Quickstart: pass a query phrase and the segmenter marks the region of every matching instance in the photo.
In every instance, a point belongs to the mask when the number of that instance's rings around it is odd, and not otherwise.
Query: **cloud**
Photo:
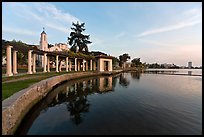
[[[81,21],[76,17],[67,12],[65,12],[61,10],[56,8],[53,4],[42,2],[40,3],[7,3],[7,8],[10,9],[11,12],[22,18],[27,20],[45,27],[51,28],[64,33],[68,33],[70,31],[69,24],[71,25],[72,22]]]
[[[175,24],[170,25],[162,27],[149,30],[143,32],[138,35],[137,36],[137,37],[141,37],[154,34],[170,31],[177,30],[191,26],[198,24],[202,22],[202,14],[201,14],[202,12],[200,8],[195,8],[197,9],[191,9],[187,11],[186,10],[183,14],[184,16],[188,16],[188,19],[185,20],[177,23]]]
[[[24,29],[15,28],[7,27],[3,26],[5,27],[2,27],[2,32],[5,33],[13,33],[22,35],[37,36],[39,35],[38,32],[34,32],[30,30]]]
[[[121,32],[119,33],[113,38],[118,39],[122,37],[125,36],[126,33],[125,32]]]

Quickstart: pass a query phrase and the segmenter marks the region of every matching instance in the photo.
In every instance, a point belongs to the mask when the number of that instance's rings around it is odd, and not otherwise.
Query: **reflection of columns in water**
[[[75,92],[77,92],[77,83],[75,83],[74,86]]]
[[[108,77],[108,87],[111,87],[112,89],[112,84],[113,80],[112,77]]]
[[[99,90],[100,92],[112,90],[112,77],[100,77],[98,80],[98,84]]]
[[[70,90],[70,87],[68,85],[66,88],[66,97],[67,97]]]
[[[56,102],[60,101],[58,99],[58,93],[55,98]]]
[[[90,83],[90,87],[93,87],[93,80],[91,78]]]
[[[86,86],[86,81],[81,82],[83,83],[83,92],[85,90]]]

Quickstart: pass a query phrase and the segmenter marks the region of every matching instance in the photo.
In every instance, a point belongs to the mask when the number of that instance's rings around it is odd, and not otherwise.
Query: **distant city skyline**
[[[158,64],[170,63],[182,66],[187,66],[189,61],[193,62],[193,66],[202,66],[202,2],[155,2],[157,3],[149,2],[107,2],[109,3],[101,2],[25,2],[2,2],[2,38],[6,40],[20,40],[26,43],[39,45],[40,35],[44,27],[48,37],[48,44],[63,43],[67,43],[67,38],[71,32],[72,22],[85,22],[85,30],[84,34],[90,34],[90,39],[93,43],[89,45],[89,50],[105,52],[106,53],[117,57],[123,53],[127,53],[131,56],[131,60],[137,57],[141,58],[141,62],[152,63],[160,63]]]

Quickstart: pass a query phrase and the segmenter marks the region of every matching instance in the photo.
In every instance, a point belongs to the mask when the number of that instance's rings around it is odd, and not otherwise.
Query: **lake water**
[[[171,73],[175,74],[179,74],[194,75],[202,75],[202,69],[147,69],[147,71],[151,71],[152,72],[157,71],[165,73],[165,72],[169,73],[173,74]]]
[[[63,134],[67,135],[74,134],[110,134],[128,134],[145,135],[145,134],[158,135],[169,134],[202,135],[202,76],[196,76],[165,75],[157,74],[149,74],[132,72],[119,74],[113,76],[93,77],[66,82],[55,88],[49,93],[47,97],[37,104],[27,115],[15,134],[56,134]]]

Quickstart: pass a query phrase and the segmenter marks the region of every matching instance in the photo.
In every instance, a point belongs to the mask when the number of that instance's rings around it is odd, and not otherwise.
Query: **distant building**
[[[173,64],[169,64],[165,63],[161,65],[165,66],[163,67],[167,69],[173,66],[171,65]]]
[[[188,62],[188,68],[191,69],[192,67],[192,62]]]
[[[55,44],[55,46],[51,47],[48,49],[50,52],[55,51],[61,51],[66,50],[67,51],[71,49],[67,47],[69,46],[68,45],[64,43],[57,43],[59,44]]]

